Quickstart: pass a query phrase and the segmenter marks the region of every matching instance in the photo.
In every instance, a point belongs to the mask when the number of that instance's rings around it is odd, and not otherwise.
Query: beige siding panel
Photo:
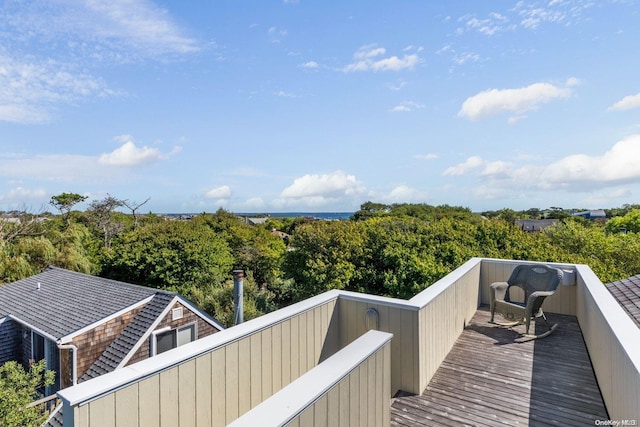
[[[382,395],[384,399],[382,403],[383,403],[383,424],[385,427],[390,424],[390,403],[387,396],[391,396],[391,386],[390,379],[391,373],[390,369],[391,361],[391,348],[388,344],[383,347],[384,360],[383,365],[384,369],[383,380],[383,393]]]
[[[177,385],[179,380],[178,372],[178,368],[174,367],[159,374],[160,380],[160,426],[165,427],[174,427],[179,425],[178,400],[179,398]]]
[[[183,363],[178,366],[178,409],[179,423],[180,427],[196,427],[196,421],[195,417],[196,409],[196,364],[195,359],[187,362]]]
[[[196,366],[196,423],[197,427],[207,427],[212,425],[212,379],[211,353],[207,353],[199,357],[195,360]]]
[[[226,358],[226,410],[226,424],[238,418],[239,414],[239,398],[238,394],[239,388],[238,367],[238,343],[234,342],[225,346]]]
[[[115,427],[115,395],[111,393],[100,398],[94,401],[89,404],[89,425],[93,426],[110,427]]]
[[[313,345],[314,351],[313,350],[312,360],[313,366],[317,366],[320,361],[324,331],[327,329],[323,328],[322,316],[324,311],[324,307],[318,307],[313,310],[313,337],[314,341]]]
[[[291,331],[291,321],[287,321],[282,323],[281,328],[281,335],[282,339],[281,343],[282,353],[282,387],[284,387],[290,383],[291,381],[292,368],[291,367],[292,354]]]
[[[277,324],[272,327],[272,345],[271,349],[272,353],[272,394],[278,391],[283,387],[282,382],[282,372],[283,368],[282,361],[282,324]]]
[[[320,314],[321,333],[319,337],[318,347],[320,352],[318,355],[318,364],[323,361],[325,352],[324,348],[326,344],[326,340],[329,326],[330,312],[330,304],[326,304],[321,307]]]
[[[417,316],[418,312],[415,311],[401,310],[401,325],[403,333],[401,334],[402,342],[402,389],[411,392],[420,394],[421,390],[418,389],[418,385],[415,380],[419,380],[419,372],[417,369],[416,359],[418,350],[416,346],[418,342],[417,335]]]
[[[327,426],[339,426],[340,424],[341,413],[340,404],[340,385],[334,387],[327,393]]]
[[[377,366],[376,361],[378,351],[376,354],[369,358],[366,364],[367,372],[366,379],[367,377],[367,388],[365,389],[367,394],[367,425],[371,426],[375,426],[376,402],[376,373],[375,371]]]
[[[302,427],[313,427],[314,425],[314,404],[306,409],[297,417],[299,422],[299,426]]]
[[[367,360],[357,368],[359,372],[359,389],[358,387],[359,401],[358,410],[360,418],[360,427],[367,427],[368,417],[368,373],[368,360]]]
[[[359,393],[360,390],[359,385],[359,368],[355,368],[351,373],[344,381],[349,382],[349,388],[350,392],[349,397],[349,422],[351,426],[359,426],[360,409],[359,404],[360,404]]]
[[[89,427],[90,423],[89,418],[89,405],[83,405],[83,406],[74,408],[74,425],[77,427]]]
[[[221,427],[227,425],[226,408],[227,393],[226,380],[226,352],[224,348],[214,350],[211,354],[211,380],[212,390],[211,395],[212,417],[212,426],[217,427]]]
[[[300,350],[298,363],[299,367],[299,374],[296,378],[308,371],[307,360],[307,339],[306,335],[307,327],[307,318],[305,314],[300,315],[302,316],[298,316],[298,327],[297,338],[299,345]]]
[[[262,375],[262,400],[265,400],[273,394],[272,367],[272,332],[270,328],[264,330],[261,332],[262,350],[262,365],[261,369]]]
[[[342,380],[339,385],[339,421],[338,425],[346,427],[350,425],[350,382],[347,380]]]
[[[306,313],[307,321],[306,340],[307,338],[307,354],[306,371],[310,370],[317,365],[318,358],[316,357],[315,350],[315,309],[309,311]]]
[[[144,379],[139,382],[137,403],[139,408],[139,427],[156,427],[160,425],[160,379],[159,374],[151,377]]]
[[[291,329],[290,333],[291,351],[290,363],[291,369],[290,381],[292,382],[300,376],[301,369],[300,368],[300,343],[299,339],[300,335],[299,330],[299,317],[295,317],[290,320]]]
[[[385,393],[384,383],[385,379],[384,377],[385,373],[384,358],[384,349],[380,349],[376,354],[375,361],[375,395],[377,400],[376,403],[375,410],[371,411],[374,417],[376,427],[383,426],[382,422],[383,416],[383,406],[390,406],[389,400],[390,396]],[[390,348],[389,343],[383,348]]]
[[[328,395],[326,394],[319,399],[315,402],[313,407],[314,421],[314,426],[330,426],[328,419]]]
[[[260,333],[255,333],[249,338],[251,351],[250,352],[250,368],[251,382],[250,397],[251,407],[254,407],[262,401],[262,340]]]
[[[115,415],[115,426],[125,426],[138,427],[139,423],[138,422],[138,399],[139,391],[138,386],[139,382],[124,388],[115,392],[115,406],[116,410]]]
[[[251,394],[252,382],[251,361],[252,352],[251,341],[249,337],[246,337],[238,341],[238,413],[241,415],[248,411],[252,406],[252,392]]]
[[[298,417],[294,419],[289,423],[288,422],[287,427],[300,427],[300,422],[299,417]]]

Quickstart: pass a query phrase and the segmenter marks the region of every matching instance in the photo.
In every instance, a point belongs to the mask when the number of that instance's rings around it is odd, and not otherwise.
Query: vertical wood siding
[[[620,307],[592,271],[588,270],[578,275],[577,298],[577,315],[595,374],[610,418],[616,420],[638,420],[640,401],[640,330]]]
[[[223,426],[233,421],[314,367],[323,359],[338,351],[337,324],[334,299],[318,306],[189,360],[118,390],[100,397],[74,409],[74,425],[83,427],[131,425],[137,427],[158,426],[182,427]]]
[[[352,371],[335,386],[286,425],[290,426],[311,427],[346,427],[350,426],[373,427],[385,427],[390,425],[390,407],[389,398],[391,385],[390,380],[390,370],[391,347],[387,344]]]

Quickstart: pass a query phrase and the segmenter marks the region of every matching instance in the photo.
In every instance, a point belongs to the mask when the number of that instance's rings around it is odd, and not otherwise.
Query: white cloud
[[[261,209],[265,207],[265,203],[263,199],[260,197],[252,197],[254,198],[250,198],[239,204],[239,207],[245,209],[254,210]]]
[[[98,162],[98,157],[79,155],[55,154],[57,155],[44,154],[31,157],[23,157],[0,160],[0,176],[7,176],[13,178],[36,179],[48,182],[83,183],[96,183],[102,185],[117,182],[124,182],[131,177],[125,171],[115,174],[111,168]]]
[[[228,199],[231,195],[231,190],[229,186],[225,185],[210,189],[206,191],[205,192],[205,197],[211,199]]]
[[[628,189],[616,188],[626,184],[640,184],[640,170],[637,166],[637,161],[640,157],[640,134],[629,136],[616,143],[607,151],[601,155],[574,154],[544,165],[532,163],[518,165],[511,161],[486,161],[477,156],[470,158],[465,162],[447,169],[443,175],[456,176],[474,174],[478,176],[481,183],[470,191],[478,198],[519,197],[526,193],[540,191],[559,190],[590,193],[603,188],[614,188],[608,192],[612,199],[626,197],[630,194]],[[536,160],[521,158],[518,162],[531,162]]]
[[[600,156],[590,156],[582,154],[570,155],[547,167],[544,172],[545,179],[551,183],[574,189],[581,189],[617,185],[629,182],[640,182],[640,167],[638,167],[638,159],[640,159],[640,135],[631,135],[613,145],[611,149]]]
[[[309,61],[305,63],[299,65],[300,68],[310,69],[314,69],[319,67],[319,64],[315,61]]]
[[[521,117],[526,111],[534,111],[542,104],[548,102],[553,99],[569,97],[572,93],[571,89],[556,86],[549,83],[535,83],[525,87],[512,89],[490,89],[479,93],[467,99],[463,104],[458,114],[458,116],[474,120],[479,120],[505,112],[515,113],[516,117]]]
[[[472,156],[464,162],[454,166],[447,168],[443,173],[444,176],[458,176],[463,175],[474,169],[478,168],[484,163],[483,159],[479,156]]]
[[[374,45],[367,45],[361,47],[353,55],[355,59],[360,59],[360,60],[373,58],[377,56],[383,55],[386,53],[386,49],[382,47],[378,47]]]
[[[416,202],[420,201],[424,202],[426,198],[426,193],[415,189],[405,185],[399,185],[394,188],[387,194],[382,196],[382,200],[389,203],[397,203]]]
[[[48,44],[53,38],[62,42],[57,44],[72,52],[91,57],[93,60],[126,61],[139,57],[152,57],[169,54],[183,54],[198,51],[200,48],[196,40],[187,36],[171,19],[167,11],[146,0],[97,0],[82,2],[48,2],[32,6],[27,5],[11,10],[5,18],[5,27],[10,27],[14,40],[35,39]]]
[[[410,112],[415,110],[424,108],[424,104],[421,104],[410,101],[404,101],[389,110],[391,112]]]
[[[349,175],[339,170],[329,174],[308,174],[295,179],[292,185],[284,189],[281,193],[281,197],[286,199],[293,198],[318,198],[348,196],[359,194],[364,191],[364,185],[356,179],[355,175]]]
[[[70,103],[94,96],[108,96],[114,94],[102,80],[86,74],[76,72],[67,65],[56,61],[24,62],[0,54],[0,120],[18,123],[42,123],[51,119],[52,111],[57,105]]]
[[[287,36],[289,32],[285,29],[281,29],[277,27],[273,26],[267,30],[268,35],[270,38],[272,43],[280,43],[281,39]]]
[[[31,200],[40,200],[46,197],[47,193],[44,189],[40,188],[34,189],[28,189],[20,186],[12,189],[5,195],[0,195],[0,200],[4,202],[18,202],[20,203]]]
[[[423,160],[433,160],[438,158],[439,156],[436,154],[432,153],[429,153],[425,154],[419,154],[412,156],[416,159]]]
[[[158,161],[167,159],[171,155],[179,151],[181,147],[175,147],[173,151],[169,155],[163,153],[158,149],[145,146],[141,147],[137,147],[129,135],[124,135],[114,138],[118,141],[123,143],[120,147],[111,152],[100,155],[98,159],[99,163],[111,166],[119,166],[130,167],[153,163]]]
[[[400,71],[406,69],[412,69],[422,61],[417,54],[406,54],[401,57],[393,56],[377,59],[386,53],[386,49],[382,47],[378,47],[374,45],[368,45],[362,47],[352,55],[356,61],[343,68],[343,71],[347,72],[370,71]]]
[[[626,96],[618,101],[608,108],[609,111],[623,111],[638,108],[640,108],[640,94]]]
[[[457,22],[464,23],[463,27],[457,29],[456,33],[460,35],[467,31],[475,31],[487,36],[491,36],[499,32],[502,32],[515,29],[515,25],[509,23],[509,18],[499,13],[491,12],[487,18],[479,19],[472,15],[465,15],[459,18]]]

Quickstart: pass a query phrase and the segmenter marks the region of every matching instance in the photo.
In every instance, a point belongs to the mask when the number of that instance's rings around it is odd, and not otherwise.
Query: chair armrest
[[[541,297],[547,297],[553,295],[555,291],[535,291],[529,295],[529,301],[533,301],[538,298]]]
[[[495,282],[490,285],[490,295],[491,301],[500,300],[505,300],[507,290],[510,285],[506,282]]]

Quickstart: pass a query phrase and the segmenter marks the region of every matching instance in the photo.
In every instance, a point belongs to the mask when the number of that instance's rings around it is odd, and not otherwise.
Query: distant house
[[[628,278],[606,284],[607,288],[629,316],[633,319],[640,329],[640,274]]]
[[[287,245],[290,239],[290,235],[282,231],[276,229],[272,229],[271,232],[271,234],[282,239]]]
[[[47,368],[56,371],[55,384],[47,388],[45,395],[50,395],[64,388],[90,379],[222,330],[223,326],[178,294],[79,273],[55,267],[48,267],[44,272],[28,278],[0,286],[0,364],[14,359],[27,366],[30,360],[46,360]]]
[[[575,212],[571,214],[572,216],[581,217],[589,220],[606,219],[606,214],[604,210],[600,209],[596,210],[590,210],[578,212]]]
[[[548,227],[558,222],[558,219],[525,219],[523,220],[515,220],[515,225],[524,231],[531,232],[539,232]]]

